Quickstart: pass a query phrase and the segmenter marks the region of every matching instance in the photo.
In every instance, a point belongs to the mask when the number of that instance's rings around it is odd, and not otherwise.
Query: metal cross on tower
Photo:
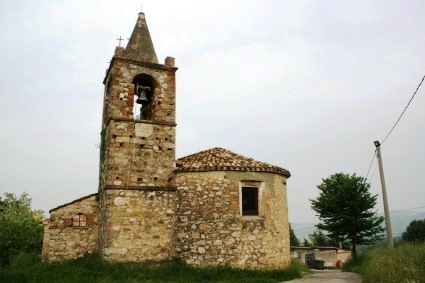
[[[120,37],[115,40],[118,40],[119,42],[119,47],[121,47],[121,41],[125,40],[122,38],[121,39],[121,35]]]

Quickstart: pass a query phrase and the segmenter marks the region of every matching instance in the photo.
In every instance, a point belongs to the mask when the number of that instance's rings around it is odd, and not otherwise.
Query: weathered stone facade
[[[175,74],[177,70],[172,57],[166,57],[164,64],[159,64],[147,27],[144,14],[140,12],[135,28],[126,48],[117,47],[106,74],[100,152],[99,184],[98,193],[52,209],[50,219],[44,221],[45,227],[43,253],[46,259],[52,261],[77,257],[89,252],[98,252],[105,260],[122,262],[129,261],[136,262],[168,260],[177,257],[193,265],[209,265],[228,264],[232,266],[246,268],[285,268],[289,262],[289,227],[286,194],[286,180],[291,174],[285,169],[248,158],[220,148],[215,148],[175,160]]]
[[[93,194],[79,199],[65,205],[60,206],[50,211],[50,219],[43,222],[45,226],[43,241],[43,257],[51,261],[75,258],[97,250],[98,236],[98,202],[96,199],[97,194]]]
[[[167,260],[176,256],[175,251],[174,239],[176,198],[176,191],[170,190],[165,190],[161,191],[156,189],[148,190],[132,190],[107,189],[105,204],[107,224],[99,236],[104,237],[105,246],[103,253],[105,259],[115,261],[129,261],[140,262],[148,260],[153,261]]]
[[[176,179],[180,200],[177,219],[177,249],[181,257],[191,264],[200,265],[215,265],[225,263],[236,267],[255,268],[261,267],[274,268],[283,268],[287,266],[290,260],[289,249],[289,228],[288,224],[285,177],[272,173],[250,172],[214,171],[212,172],[189,172],[177,173]],[[246,185],[260,187],[259,202],[259,216],[241,216],[241,187]]]

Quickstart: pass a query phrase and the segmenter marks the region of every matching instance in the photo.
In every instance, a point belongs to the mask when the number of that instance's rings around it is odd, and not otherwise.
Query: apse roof
[[[270,172],[282,175],[290,178],[290,172],[283,168],[259,161],[258,161],[219,147],[213,148],[183,157],[177,160],[177,167],[176,172],[194,172],[217,171],[237,171],[260,172]]]

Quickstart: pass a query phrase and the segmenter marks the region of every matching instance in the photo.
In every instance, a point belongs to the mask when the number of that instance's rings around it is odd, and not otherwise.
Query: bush
[[[389,250],[385,247],[379,246],[373,248],[365,251],[358,259],[349,261],[343,266],[343,270],[355,272],[361,274],[364,283],[373,282],[425,282],[425,244],[416,244],[402,243],[393,250]]]
[[[31,252],[40,253],[42,246],[42,232],[43,228],[39,221],[41,219],[42,215],[41,211],[31,211],[31,198],[25,193],[18,197],[11,193],[4,193],[4,198],[0,197],[0,265],[6,266],[11,262],[12,258],[22,252]]]

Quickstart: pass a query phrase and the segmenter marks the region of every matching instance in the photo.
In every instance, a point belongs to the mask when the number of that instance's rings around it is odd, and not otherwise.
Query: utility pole
[[[382,162],[382,157],[381,153],[380,148],[381,145],[379,141],[375,141],[374,144],[376,148],[377,157],[379,166],[380,175],[382,190],[383,199],[386,229],[388,248],[389,249],[394,249],[393,239],[392,234],[391,223],[388,204],[386,189],[384,174]]]

